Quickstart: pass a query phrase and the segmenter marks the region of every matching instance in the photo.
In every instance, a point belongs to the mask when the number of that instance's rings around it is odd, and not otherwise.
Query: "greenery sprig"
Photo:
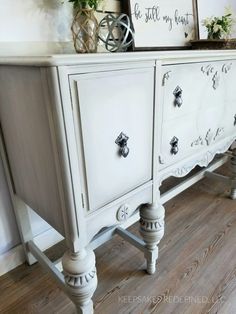
[[[104,1],[102,0],[69,0],[69,2],[73,3],[74,7],[74,9],[78,10],[79,9],[83,9],[89,7],[92,9],[96,10],[100,2]]]

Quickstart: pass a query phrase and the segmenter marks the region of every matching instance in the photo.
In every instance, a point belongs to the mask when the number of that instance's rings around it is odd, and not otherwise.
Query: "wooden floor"
[[[205,179],[200,182],[166,204],[166,230],[164,238],[160,246],[158,271],[154,276],[150,276],[145,273],[145,261],[141,253],[118,237],[96,250],[99,285],[94,297],[95,313],[107,314],[128,313],[136,314],[147,313],[202,314],[209,313],[236,314],[236,203],[227,198],[228,192],[227,187],[210,179]],[[38,264],[31,267],[23,265],[0,278],[0,313],[44,313],[74,313],[74,308],[71,302],[42,269]],[[50,258],[56,259],[61,255],[65,245],[61,243],[49,251]],[[138,223],[131,228],[133,232],[138,232]],[[228,172],[227,167],[219,172]]]

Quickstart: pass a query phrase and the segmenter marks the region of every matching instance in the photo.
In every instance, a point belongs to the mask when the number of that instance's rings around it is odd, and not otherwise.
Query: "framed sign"
[[[127,10],[132,22],[135,34],[133,46],[134,50],[144,50],[165,49],[188,48],[190,40],[196,39],[196,32],[197,28],[196,23],[197,20],[195,14],[196,11],[195,0],[127,0]]]

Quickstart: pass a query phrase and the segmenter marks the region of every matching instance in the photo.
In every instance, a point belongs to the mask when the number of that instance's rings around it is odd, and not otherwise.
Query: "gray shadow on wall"
[[[63,1],[61,0],[39,0],[35,1],[28,1],[28,11],[27,13],[32,15],[32,17],[36,13],[45,19],[45,28],[42,27],[41,32],[42,30],[42,35],[46,38],[53,38],[52,42],[53,41],[63,42],[72,40],[71,33],[70,29],[72,21],[72,5],[68,3],[68,0]]]

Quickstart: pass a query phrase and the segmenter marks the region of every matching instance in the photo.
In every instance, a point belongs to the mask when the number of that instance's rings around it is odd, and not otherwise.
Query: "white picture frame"
[[[190,40],[196,39],[197,33],[197,29],[196,20],[197,22],[195,0],[161,0],[157,1],[155,0],[127,0],[128,6],[128,11],[135,33],[134,37],[133,50],[140,50],[179,49],[185,49],[190,47]]]

